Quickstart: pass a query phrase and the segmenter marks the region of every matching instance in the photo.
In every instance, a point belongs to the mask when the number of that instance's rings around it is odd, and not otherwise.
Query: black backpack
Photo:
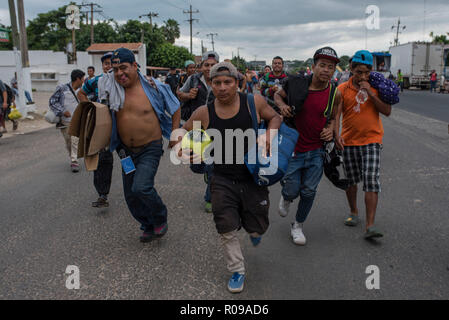
[[[7,93],[7,102],[8,106],[10,106],[14,100],[14,94],[11,88],[11,87],[6,84],[3,85],[5,86]]]

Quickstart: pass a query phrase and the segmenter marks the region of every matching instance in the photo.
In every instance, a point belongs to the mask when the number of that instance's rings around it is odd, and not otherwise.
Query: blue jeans
[[[135,153],[125,146],[122,145],[117,151],[123,148],[129,157],[130,155],[137,170],[127,175],[122,171],[123,183],[125,199],[129,209],[134,218],[141,224],[141,229],[149,233],[154,232],[154,228],[162,225],[167,222],[167,209],[154,187],[154,179],[156,175],[161,156],[163,155],[162,140],[152,142],[141,150]]]
[[[430,92],[434,91],[435,93],[436,91],[436,87],[437,81],[430,81]]]
[[[321,179],[323,172],[323,160],[324,152],[321,148],[312,151],[301,153],[295,153],[295,156],[291,158],[285,175],[281,181],[282,189],[282,196],[284,200],[291,201],[295,200],[299,195],[300,197],[296,217],[296,221],[299,223],[304,223],[312,207],[318,185]]]

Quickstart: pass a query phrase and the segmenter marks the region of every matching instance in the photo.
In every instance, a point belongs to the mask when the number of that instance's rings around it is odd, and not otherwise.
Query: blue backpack
[[[289,127],[284,123],[282,123],[278,131],[277,140],[272,139],[272,156],[261,161],[260,156],[260,151],[256,143],[245,156],[245,163],[256,184],[260,186],[270,186],[281,180],[285,174],[288,166],[289,161],[294,151],[299,134],[295,129]],[[259,133],[259,130],[266,130],[266,124],[263,120],[259,125],[257,121],[257,115],[254,98],[253,94],[248,94],[248,101],[250,109],[253,126],[257,137]],[[255,154],[255,161],[248,161],[251,154]],[[277,150],[273,150],[273,146],[277,141]]]

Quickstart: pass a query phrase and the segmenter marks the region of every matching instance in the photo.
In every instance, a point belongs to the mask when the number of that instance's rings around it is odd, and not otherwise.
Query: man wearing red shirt
[[[293,157],[290,159],[288,168],[284,177],[281,181],[282,191],[279,207],[279,213],[282,217],[286,217],[291,203],[300,195],[300,200],[297,211],[296,217],[291,229],[291,234],[294,244],[305,245],[306,239],[302,231],[304,223],[312,207],[316,193],[317,188],[323,173],[323,141],[330,141],[333,137],[333,130],[336,108],[332,108],[332,121],[326,126],[327,119],[325,113],[330,94],[330,81],[339,60],[335,50],[329,47],[325,47],[316,51],[312,67],[313,73],[312,79],[308,89],[307,97],[300,111],[295,116],[295,125],[299,133],[299,137]],[[281,99],[287,97],[289,90],[295,90],[295,88],[288,88],[288,82],[276,93],[275,99],[283,117],[292,117],[292,109]],[[337,106],[341,98],[341,94],[336,90],[336,97],[333,104]]]

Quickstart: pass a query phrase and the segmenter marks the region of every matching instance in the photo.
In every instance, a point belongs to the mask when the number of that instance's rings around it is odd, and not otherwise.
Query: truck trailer
[[[395,77],[400,68],[404,78],[404,88],[415,87],[426,89],[430,88],[430,74],[434,69],[438,76],[438,81],[437,86],[439,86],[440,76],[445,73],[444,64],[444,45],[425,42],[411,42],[404,44],[390,47],[389,51],[391,54],[391,71]]]

